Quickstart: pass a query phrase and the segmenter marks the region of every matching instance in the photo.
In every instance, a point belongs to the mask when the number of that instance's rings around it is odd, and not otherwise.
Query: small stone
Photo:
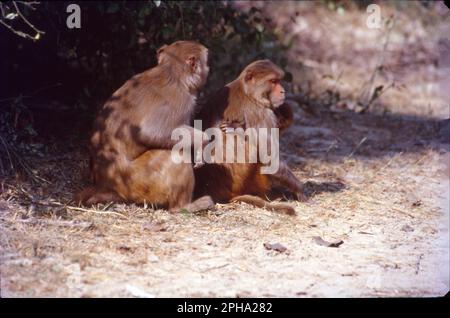
[[[407,232],[413,232],[414,230],[414,228],[408,225],[404,225],[401,229],[402,231]]]

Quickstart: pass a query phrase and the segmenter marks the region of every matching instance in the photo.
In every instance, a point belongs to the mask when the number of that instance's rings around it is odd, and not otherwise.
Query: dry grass
[[[117,204],[94,207],[90,209],[74,207],[71,202],[72,193],[82,187],[81,175],[86,167],[86,153],[82,147],[64,151],[55,148],[55,156],[29,159],[36,174],[50,182],[35,182],[14,178],[2,179],[0,199],[0,243],[1,297],[71,296],[75,297],[228,296],[232,297],[267,296],[311,297],[318,296],[432,296],[445,294],[449,287],[448,241],[449,159],[450,145],[439,138],[439,119],[448,116],[448,100],[435,92],[436,86],[445,79],[445,74],[434,64],[420,58],[418,49],[410,48],[412,63],[397,65],[407,84],[403,89],[394,88],[382,96],[372,112],[363,114],[331,107],[326,102],[325,87],[309,100],[300,95],[293,96],[297,101],[295,125],[282,136],[282,154],[299,178],[307,182],[308,203],[293,202],[297,212],[296,217],[283,216],[242,204],[217,205],[215,210],[198,214],[174,214],[141,206]],[[361,13],[350,11],[335,21],[336,13],[319,10],[313,14],[308,7],[298,6],[302,16],[313,27],[316,20],[341,24],[347,20],[346,37],[334,35],[332,42],[322,40],[324,35],[313,33],[317,41],[302,37],[292,50],[292,54],[308,58],[317,82],[326,83],[321,76],[335,68],[327,59],[334,59],[342,75],[330,88],[342,96],[349,92],[348,100],[355,100],[361,85],[370,75],[361,71],[359,58],[349,59],[346,46],[367,51],[367,64],[377,60],[377,48],[370,39],[362,37],[357,45],[348,41],[348,36],[355,36],[367,30],[357,22]],[[333,47],[335,55],[316,60],[305,51],[304,42]],[[436,45],[440,35],[426,30],[413,35],[428,45]],[[323,247],[315,242],[316,235],[328,241],[344,240],[338,248]],[[288,249],[284,252],[267,250],[263,243],[280,243]],[[397,23],[399,35],[409,27],[408,23]],[[398,51],[406,45],[405,38],[398,37]],[[393,52],[385,58],[387,64],[395,61]],[[380,104],[391,113],[380,114]],[[448,26],[448,21],[431,27]],[[317,46],[309,49],[313,52],[321,52]],[[428,91],[421,90],[422,85],[433,88]],[[432,98],[429,106],[422,101]]]

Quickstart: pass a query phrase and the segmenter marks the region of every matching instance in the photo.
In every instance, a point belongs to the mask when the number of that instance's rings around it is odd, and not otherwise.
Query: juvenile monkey
[[[209,70],[207,63],[208,51],[203,45],[188,41],[178,41],[169,45],[165,45],[157,51],[158,66],[133,77],[117,90],[105,104],[96,119],[92,136],[90,140],[90,163],[91,177],[94,184],[77,195],[76,199],[86,205],[105,202],[123,202],[150,203],[176,211],[182,208],[191,211],[203,210],[213,206],[210,196],[204,196],[192,202],[195,181],[192,165],[188,163],[174,163],[171,159],[171,148],[178,142],[171,139],[171,133],[176,128],[182,127],[188,130],[192,136],[200,134],[201,140],[206,141],[204,133],[189,126],[196,100],[196,93],[205,83]]]
[[[260,60],[252,63],[245,68],[238,78],[225,86],[207,102],[196,117],[202,120],[203,128],[218,127],[227,132],[230,128],[276,128],[285,129],[292,123],[293,115],[289,105],[284,104],[285,92],[280,82],[284,76],[284,72],[269,60]],[[195,170],[196,185],[195,190],[195,196],[210,195],[215,202],[221,202],[240,201],[288,214],[295,214],[295,210],[289,204],[268,202],[265,199],[274,185],[280,185],[287,188],[296,195],[299,200],[305,200],[303,192],[303,185],[295,176],[285,163],[281,161],[278,171],[274,174],[261,174],[262,165],[259,161],[255,163],[229,163],[207,164]],[[226,133],[223,139],[231,137]]]

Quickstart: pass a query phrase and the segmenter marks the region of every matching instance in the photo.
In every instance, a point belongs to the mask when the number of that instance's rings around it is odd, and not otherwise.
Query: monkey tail
[[[74,195],[74,200],[76,203],[77,204],[81,204],[85,205],[88,200],[94,195],[96,191],[95,187],[91,186],[88,187],[79,192]]]
[[[243,195],[234,197],[229,201],[234,202],[242,202],[250,204],[254,206],[267,209],[272,211],[289,215],[296,215],[295,209],[290,205],[286,203],[276,202],[270,202],[263,199],[259,197],[251,195]]]

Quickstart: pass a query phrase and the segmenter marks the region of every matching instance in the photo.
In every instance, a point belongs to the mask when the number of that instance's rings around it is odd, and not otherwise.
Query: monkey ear
[[[253,72],[249,70],[245,73],[244,80],[246,82],[247,82],[251,80],[254,76]]]
[[[186,64],[188,65],[192,72],[193,72],[196,70],[197,62],[197,58],[195,56],[191,56],[186,60]]]
[[[164,51],[164,50],[167,46],[165,43],[164,45],[160,47],[157,51],[157,58],[159,64],[161,61],[161,55]]]

